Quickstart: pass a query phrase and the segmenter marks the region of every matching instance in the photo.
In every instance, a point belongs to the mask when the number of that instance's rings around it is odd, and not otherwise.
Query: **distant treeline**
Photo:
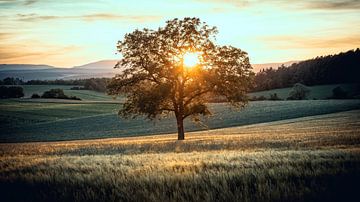
[[[257,73],[255,77],[255,85],[253,91],[260,91],[273,89],[290,87],[297,83],[301,83],[310,86],[327,84],[350,83],[360,83],[360,48],[335,55],[323,56],[293,64],[289,67],[281,66],[277,69],[270,68],[264,69]]]
[[[110,81],[110,78],[94,78],[86,79],[66,80],[59,79],[55,80],[31,80],[24,82],[22,79],[9,77],[2,80],[0,80],[0,85],[67,85],[84,86],[81,88],[75,88],[73,89],[80,90],[92,90],[101,92],[105,92],[107,83]]]

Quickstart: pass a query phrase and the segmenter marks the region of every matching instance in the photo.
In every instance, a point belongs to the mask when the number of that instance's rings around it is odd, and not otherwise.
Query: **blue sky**
[[[106,59],[116,59],[120,57],[116,52],[116,42],[122,39],[125,34],[137,28],[156,28],[164,25],[165,21],[173,18],[198,17],[210,25],[218,27],[219,32],[216,43],[223,45],[232,45],[248,52],[252,63],[283,62],[293,60],[300,60],[328,54],[332,54],[360,47],[360,0],[340,0],[336,1],[316,0],[295,1],[285,0],[250,1],[222,0],[183,0],[153,1],[103,0],[86,1],[56,0],[0,0],[0,63],[15,64],[23,63],[28,64],[47,64],[62,67],[69,67]]]

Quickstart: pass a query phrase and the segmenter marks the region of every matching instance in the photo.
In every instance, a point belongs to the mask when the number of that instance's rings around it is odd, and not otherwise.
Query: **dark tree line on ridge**
[[[309,86],[329,84],[350,83],[360,83],[360,50],[358,47],[356,50],[352,50],[335,55],[323,56],[293,64],[289,67],[281,66],[277,69],[271,68],[264,69],[257,73],[254,81],[255,85],[252,91],[260,91],[281,88],[291,87],[296,83],[301,83]]]

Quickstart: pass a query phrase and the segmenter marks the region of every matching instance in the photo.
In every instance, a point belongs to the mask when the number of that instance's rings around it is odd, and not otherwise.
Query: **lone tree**
[[[252,85],[253,72],[246,52],[231,46],[218,46],[214,44],[214,36],[217,32],[216,27],[211,27],[197,18],[185,18],[181,20],[175,19],[166,22],[165,26],[155,30],[145,29],[126,34],[124,40],[117,43],[118,52],[122,54],[122,58],[114,68],[123,68],[122,73],[115,76],[108,85],[108,94],[113,95],[125,94],[127,99],[119,113],[120,116],[127,118],[134,118],[139,115],[144,115],[151,120],[173,112],[177,120],[178,140],[184,140],[184,129],[183,120],[190,116],[198,122],[200,115],[210,115],[207,104],[209,96],[222,96],[232,105],[236,107],[243,107],[247,101],[246,93]]]
[[[306,86],[300,83],[295,83],[291,91],[289,93],[289,97],[286,99],[291,100],[301,100],[306,99],[310,92],[310,89]]]

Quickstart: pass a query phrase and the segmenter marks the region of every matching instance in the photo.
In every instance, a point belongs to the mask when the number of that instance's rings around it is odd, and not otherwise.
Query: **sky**
[[[197,17],[209,25],[217,27],[219,32],[216,38],[216,43],[220,45],[232,45],[245,51],[249,54],[250,62],[254,64],[263,63],[282,62],[307,59],[322,55],[335,54],[360,47],[360,0],[305,0],[301,1],[285,0],[251,0],[245,1],[235,0],[102,0],[0,0],[0,64],[45,64],[60,67],[70,67],[84,64],[100,60],[119,59],[120,55],[116,53],[116,42],[123,39],[124,35],[138,29],[148,28],[153,29],[164,26],[166,21],[174,18]]]

